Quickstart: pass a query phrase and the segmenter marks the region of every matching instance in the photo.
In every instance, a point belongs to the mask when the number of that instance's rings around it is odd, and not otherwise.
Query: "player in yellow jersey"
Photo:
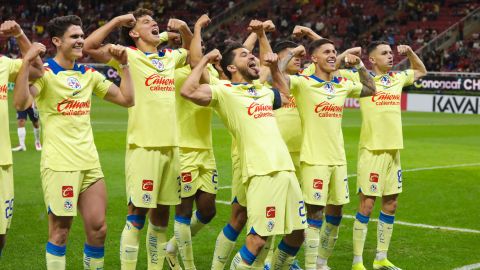
[[[306,231],[306,269],[328,269],[327,261],[333,251],[338,234],[338,230],[342,216],[342,206],[349,202],[346,162],[341,124],[344,103],[347,96],[372,96],[375,92],[375,85],[358,57],[353,55],[347,55],[346,62],[357,65],[361,78],[361,83],[334,76],[336,57],[336,50],[332,41],[325,39],[318,39],[311,43],[309,51],[312,61],[315,65],[315,72],[312,76],[297,75],[289,76],[290,90],[295,98],[297,106],[302,122],[302,145],[300,157],[301,174],[301,183],[303,194],[307,208],[307,221],[309,225]],[[325,213],[325,223],[323,217]],[[318,253],[314,252],[318,248]]]
[[[220,57],[219,51],[213,51],[206,55],[187,79],[181,91],[182,95],[199,105],[213,107],[236,140],[242,175],[242,180],[246,190],[246,198],[248,221],[248,234],[246,243],[232,261],[231,269],[251,269],[257,258],[262,258],[261,252],[271,236],[278,234],[287,234],[281,242],[275,255],[273,264],[275,269],[287,267],[292,263],[303,241],[303,232],[305,220],[304,205],[294,172],[294,167],[277,127],[273,109],[281,107],[282,99],[278,90],[267,88],[252,81],[259,78],[260,69],[256,57],[240,44],[234,44],[225,50],[221,63],[223,71],[231,80],[232,84],[199,85],[201,74],[208,63]],[[274,86],[284,92],[288,92],[283,76],[277,66],[277,56],[272,54],[262,57],[264,63],[270,66]],[[261,23],[254,22],[255,28],[252,24],[252,31],[265,36]],[[286,98],[282,100],[288,102]]]
[[[15,81],[18,73],[22,64],[22,59],[12,59],[6,56],[0,55],[0,145],[0,213],[2,213],[0,216],[0,258],[6,241],[6,235],[11,223],[13,215],[14,199],[13,164],[10,139],[8,112],[8,83]],[[0,26],[0,37],[4,37],[8,38],[12,37],[16,39],[22,55],[25,55],[32,45],[22,30],[19,24],[14,21],[5,21]],[[38,61],[34,61],[30,74],[32,79],[41,76],[43,69],[39,58]],[[15,99],[17,93],[15,90],[14,97],[15,107],[22,109]]]
[[[181,269],[177,257],[177,250],[179,251],[185,269],[196,269],[194,262],[192,243],[192,238],[201,229],[212,220],[216,213],[215,200],[218,184],[216,165],[212,147],[212,134],[211,130],[212,108],[199,106],[181,97],[180,90],[184,82],[191,72],[191,68],[196,66],[203,55],[203,50],[201,32],[210,22],[208,15],[204,14],[195,22],[194,34],[190,47],[190,64],[175,70],[175,80],[176,102],[179,142],[180,147],[181,203],[176,206],[174,229],[174,236],[170,240],[166,249],[167,262],[171,269]],[[210,81],[218,80],[218,72],[209,64],[208,71]],[[195,202],[196,210],[193,214],[193,206]]]
[[[125,162],[128,213],[120,244],[120,257],[123,270],[135,269],[139,250],[139,232],[144,227],[146,215],[150,210],[146,241],[147,249],[148,269],[162,269],[164,263],[170,205],[179,205],[180,199],[179,156],[175,99],[174,70],[185,66],[188,52],[185,48],[159,50],[158,46],[169,38],[166,32],[161,33],[152,11],[140,8],[129,14],[116,17],[90,35],[86,41],[86,51],[96,60],[115,67],[123,77],[118,62],[109,55],[102,43],[105,38],[118,27],[122,26],[122,37],[126,45],[130,46],[127,50],[134,83],[136,106],[130,108],[127,133],[127,148]],[[169,19],[167,29],[180,32],[184,47],[188,48],[192,35],[186,23],[176,19]]]
[[[400,269],[391,263],[387,258],[387,254],[393,229],[394,217],[396,211],[398,195],[402,192],[402,174],[400,158],[400,149],[403,149],[402,125],[401,120],[401,98],[402,88],[412,84],[416,80],[426,75],[427,71],[421,60],[409,46],[400,44],[397,48],[399,55],[407,55],[412,68],[404,71],[392,72],[394,58],[392,50],[388,42],[371,42],[367,49],[373,69],[371,75],[376,84],[377,92],[375,96],[360,98],[360,107],[362,114],[362,124],[360,138],[357,171],[357,191],[359,195],[360,202],[353,229],[353,250],[354,256],[352,269],[357,270],[365,269],[362,256],[369,220],[377,197],[381,197],[382,205],[377,228],[377,251],[373,265],[373,269]],[[358,79],[358,73],[353,72]]]
[[[91,68],[76,63],[77,59],[82,57],[82,50],[84,41],[81,18],[71,15],[53,18],[47,25],[47,30],[57,50],[55,57],[46,61],[44,75],[28,87],[28,66],[42,51],[35,46],[29,51],[21,68],[15,86],[24,90],[20,91],[22,103],[30,105],[34,96],[43,122],[43,135],[44,145],[40,164],[45,203],[48,210],[49,234],[46,250],[47,269],[65,269],[65,255],[67,239],[74,218],[79,210],[83,220],[86,236],[83,261],[84,269],[103,269],[104,259],[104,243],[106,235],[106,193],[104,179],[95,145],[90,121],[91,99],[92,93],[101,98],[124,107],[131,107],[134,103],[133,86],[129,70],[126,48],[122,46],[109,46],[109,52],[122,66],[124,77],[119,87],[110,82],[100,73]]]

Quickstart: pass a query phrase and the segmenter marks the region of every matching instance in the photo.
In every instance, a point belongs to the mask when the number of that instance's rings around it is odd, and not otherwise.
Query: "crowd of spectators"
[[[207,32],[205,38],[208,48],[219,47],[227,40],[242,40],[247,36],[246,27],[249,21],[254,18],[262,20],[271,19],[278,30],[269,36],[273,44],[281,39],[290,39],[295,25],[307,26],[322,36],[334,40],[339,51],[361,45],[364,49],[371,40],[385,40],[393,45],[402,43],[409,44],[416,49],[428,43],[454,22],[457,21],[479,5],[474,1],[434,0],[376,0],[372,1],[350,0],[262,0],[254,8],[242,14],[236,14],[214,31]],[[31,39],[46,44],[51,44],[45,29],[46,24],[52,17],[70,14],[80,15],[84,24],[84,30],[87,35],[117,15],[124,14],[138,7],[153,9],[160,27],[165,27],[168,19],[175,17],[186,21],[193,28],[194,20],[207,11],[212,19],[221,13],[234,9],[242,0],[221,1],[169,0],[143,1],[139,2],[134,0],[101,1],[89,0],[65,1],[58,0],[16,1],[6,0],[0,7],[0,22],[9,19],[16,19]],[[447,50],[440,52],[434,51],[425,53],[425,61],[429,70],[466,70],[479,71],[479,65],[471,55],[478,55],[478,37],[473,36],[469,39],[460,41]],[[16,57],[19,53],[14,39],[0,39],[0,53]],[[106,42],[119,43],[118,33],[113,33]],[[444,21],[445,12],[452,21]],[[53,47],[49,45],[49,55],[53,54]],[[82,61],[89,61],[88,57]]]

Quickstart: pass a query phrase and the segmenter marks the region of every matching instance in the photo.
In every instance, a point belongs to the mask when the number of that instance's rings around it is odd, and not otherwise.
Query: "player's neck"
[[[232,77],[231,82],[234,83],[252,83],[252,80],[249,80],[245,78],[240,74],[238,73],[234,73],[236,74],[232,74]]]
[[[157,45],[147,43],[140,39],[136,42],[136,45],[137,49],[138,49],[145,53],[157,53],[158,51]]]
[[[333,73],[326,72],[320,69],[321,68],[316,68],[315,74],[314,75],[318,78],[324,81],[331,81],[333,78]]]
[[[391,70],[387,69],[383,70],[381,69],[377,66],[373,66],[373,69],[372,69],[376,76],[377,75],[382,75],[387,73]]]
[[[71,59],[67,58],[62,54],[61,53],[57,53],[57,55],[53,58],[56,63],[66,70],[70,70],[74,68],[75,63],[75,59]]]

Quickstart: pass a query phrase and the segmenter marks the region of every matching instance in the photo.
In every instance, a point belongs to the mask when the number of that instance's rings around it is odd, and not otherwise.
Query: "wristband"
[[[129,63],[125,64],[120,64],[119,67],[121,69],[128,68],[129,67]]]
[[[365,67],[365,66],[361,60],[360,63],[354,66],[354,68],[358,70]]]
[[[24,34],[23,29],[19,34],[15,35],[14,38],[18,38]]]

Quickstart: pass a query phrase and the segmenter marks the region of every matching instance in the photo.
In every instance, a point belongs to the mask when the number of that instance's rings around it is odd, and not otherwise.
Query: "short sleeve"
[[[301,76],[295,75],[291,75],[289,76],[290,82],[290,86],[289,84],[290,90],[290,92],[295,95],[298,91],[300,88],[301,81],[300,80]]]
[[[209,86],[211,90],[211,95],[212,95],[210,103],[208,106],[211,107],[216,107],[219,103],[219,101],[221,98],[223,86],[219,84],[209,84]]]
[[[97,96],[101,98],[105,98],[104,97],[107,93],[110,87],[113,83],[107,79],[104,75],[97,71],[93,71],[92,77],[95,82],[93,90],[93,93]]]
[[[347,78],[349,80],[356,82],[360,82],[360,77],[358,71],[355,69],[340,69],[338,71],[341,77]]]
[[[188,51],[186,49],[182,48],[178,49],[176,49],[172,51],[172,55],[174,59],[175,63],[175,68],[180,68],[186,65],[186,60],[188,55]]]
[[[38,90],[38,95],[40,95],[44,89],[45,85],[46,77],[49,76],[49,73],[46,73],[49,71],[45,71],[44,75],[41,77],[35,80],[34,80],[32,85]]]
[[[282,107],[282,104],[281,95],[278,89],[272,88],[273,96],[273,110],[276,110]]]
[[[168,32],[164,31],[165,32],[160,33],[159,38],[160,36],[160,43],[162,43],[167,42],[169,38],[168,37]]]
[[[9,80],[10,82],[14,82],[15,81],[19,71],[23,62],[22,59],[12,59],[10,60],[9,75]]]
[[[402,71],[396,74],[400,76],[403,82],[403,87],[411,85],[414,83],[414,70],[410,69],[409,69]]]
[[[315,65],[316,64],[312,63],[310,65],[301,71],[300,70],[300,74],[306,76],[310,76],[314,74],[315,74],[315,69],[316,71]]]
[[[111,67],[116,69],[117,71],[121,72],[120,65],[120,64],[116,59],[112,57],[112,58],[105,64]],[[128,47],[126,48],[128,59],[128,63],[130,63],[134,60],[136,56],[134,53],[135,52],[132,48]]]
[[[350,97],[359,98],[361,94],[361,92],[363,88],[363,84],[359,82],[357,82],[350,80],[347,79],[347,87],[349,88],[349,92],[348,96]]]

